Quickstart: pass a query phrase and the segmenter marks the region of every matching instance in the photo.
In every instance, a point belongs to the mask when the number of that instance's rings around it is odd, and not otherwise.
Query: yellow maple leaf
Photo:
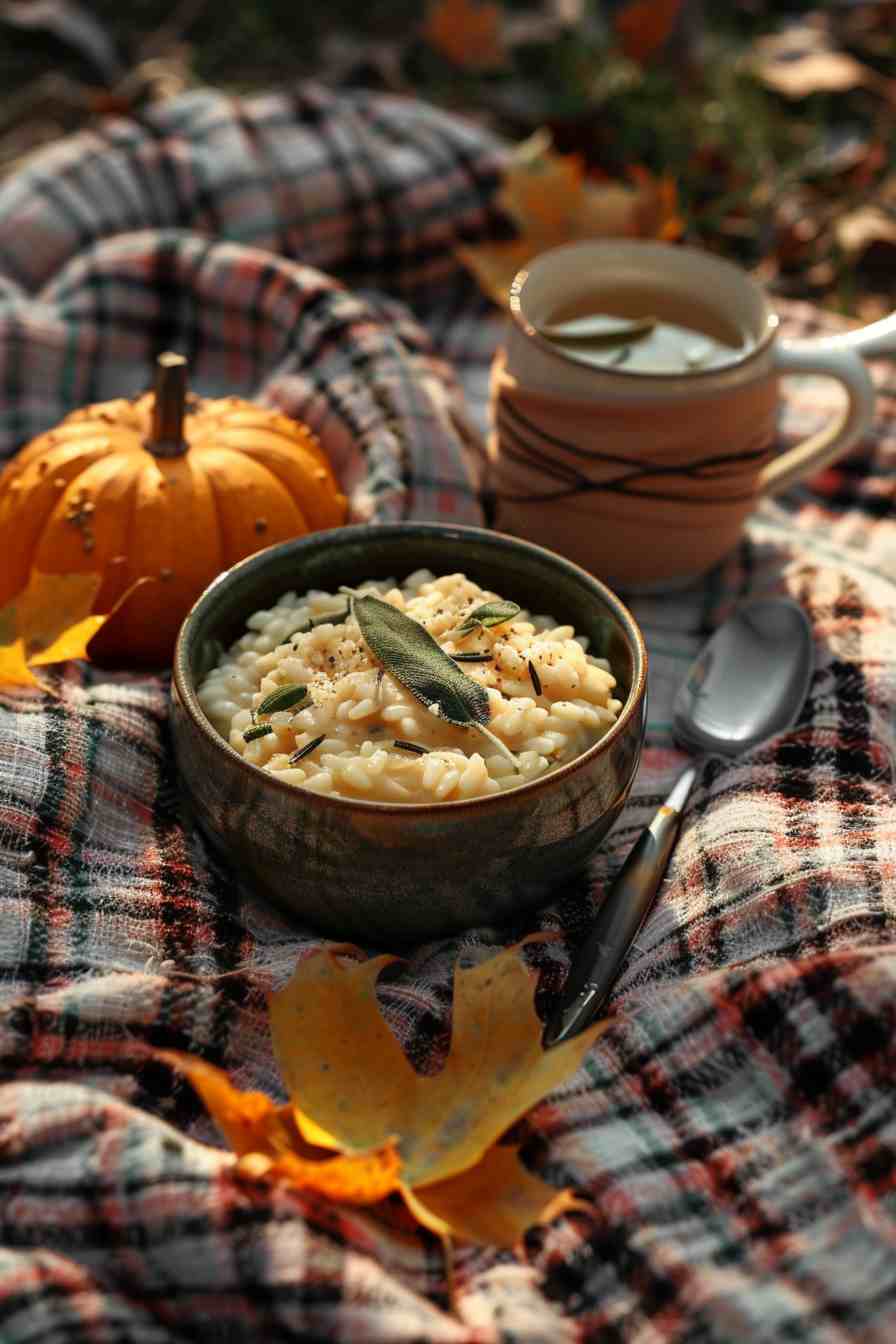
[[[541,1025],[534,1009],[532,980],[518,945],[472,967],[455,970],[451,1049],[440,1072],[424,1076],[414,1070],[377,1006],[376,983],[382,970],[397,959],[386,955],[360,962],[344,960],[345,948],[326,948],[301,962],[288,986],[270,997],[270,1016],[275,1052],[292,1104],[279,1108],[258,1093],[238,1093],[219,1072],[200,1062],[165,1054],[191,1079],[243,1164],[242,1172],[322,1190],[320,1172],[338,1162],[345,1164],[334,1176],[357,1182],[370,1197],[350,1202],[375,1202],[374,1191],[400,1191],[412,1215],[438,1235],[513,1247],[528,1227],[576,1204],[572,1195],[547,1184],[522,1166],[516,1148],[497,1142],[511,1125],[574,1072],[607,1023],[600,1023],[546,1052],[541,1045]],[[335,1179],[326,1190],[335,1199],[349,1199]],[[375,1173],[369,1184],[356,1168],[360,1162]]]
[[[235,1089],[224,1072],[195,1057],[172,1051],[159,1051],[155,1054],[186,1075],[239,1159],[237,1174],[248,1179],[282,1179],[300,1188],[311,1190],[341,1202],[358,1205],[376,1204],[399,1187],[400,1160],[392,1140],[369,1152],[341,1155],[307,1142],[298,1126],[293,1106],[277,1106],[266,1094]]]
[[[629,182],[594,182],[587,177],[583,160],[577,155],[560,155],[554,151],[550,133],[543,128],[514,148],[504,167],[502,185],[495,200],[515,223],[519,237],[507,242],[470,245],[458,249],[458,257],[473,272],[484,291],[498,304],[506,306],[512,281],[519,270],[540,253],[567,242],[602,237],[639,237],[675,240],[684,228],[677,212],[677,193],[674,181],[666,176],[658,178],[642,167],[632,168]]]
[[[502,6],[492,0],[436,0],[430,7],[426,21],[421,30],[423,38],[450,61],[459,67],[478,70],[495,69],[505,64],[506,56],[503,34],[504,16]]]
[[[35,570],[30,574],[27,586],[0,610],[0,684],[19,686],[41,686],[30,668],[87,656],[87,646],[92,638],[138,584],[132,585],[108,614],[93,614],[93,608],[103,577],[93,573],[50,574]]]

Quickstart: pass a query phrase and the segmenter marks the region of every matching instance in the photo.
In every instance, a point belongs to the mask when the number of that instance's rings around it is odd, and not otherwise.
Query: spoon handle
[[[666,800],[636,841],[606,895],[596,917],[593,929],[573,960],[559,1005],[546,1024],[542,1040],[545,1049],[579,1033],[596,1019],[607,1001],[620,969],[653,904],[679,831],[683,809],[696,777],[696,767],[690,766],[679,778]]]

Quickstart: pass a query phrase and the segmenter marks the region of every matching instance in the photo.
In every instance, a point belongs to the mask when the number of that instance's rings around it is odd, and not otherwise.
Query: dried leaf
[[[309,1189],[345,1204],[366,1205],[377,1203],[399,1188],[400,1161],[394,1143],[389,1140],[371,1151],[333,1156],[332,1152],[308,1142],[298,1127],[292,1105],[278,1106],[263,1093],[236,1090],[224,1072],[199,1059],[177,1052],[159,1051],[157,1056],[188,1077],[238,1158],[265,1157],[265,1163],[245,1163],[239,1173],[248,1178],[281,1179],[301,1189]]]
[[[542,129],[514,149],[505,166],[498,203],[518,227],[520,237],[514,241],[458,248],[459,259],[473,272],[484,291],[496,302],[506,306],[513,277],[535,256],[560,244],[581,239],[618,236],[674,239],[681,235],[683,225],[677,213],[677,193],[674,182],[666,177],[658,179],[639,166],[630,170],[631,183],[589,181],[582,159],[576,155],[559,155],[553,151],[550,133]]]
[[[646,62],[664,46],[673,31],[683,0],[631,0],[615,15],[614,26],[621,43],[624,54],[631,60],[641,63]]]
[[[451,62],[459,67],[479,71],[499,68],[507,62],[504,40],[504,15],[502,6],[490,0],[434,0],[422,30],[422,37]]]
[[[292,1101],[280,1107],[262,1093],[236,1090],[221,1070],[179,1052],[154,1052],[189,1079],[239,1159],[234,1173],[244,1180],[279,1180],[349,1204],[374,1204],[397,1190],[416,1219],[444,1239],[459,1237],[511,1248],[528,1227],[581,1204],[570,1191],[553,1188],[522,1166],[515,1146],[497,1142],[510,1126],[577,1069],[588,1050],[609,1024],[603,1022],[546,1052],[541,1045],[542,1027],[534,1010],[532,981],[520,954],[521,943],[474,967],[455,970],[452,1042],[443,1070],[433,1076],[419,1075],[411,1066],[377,1006],[376,985],[382,969],[397,959],[386,955],[364,961],[344,960],[358,950],[333,944],[302,961],[288,985],[269,999],[274,1049]],[[525,942],[544,940],[538,933]]]
[[[517,948],[511,948],[472,968],[456,968],[451,1046],[443,1069],[434,1076],[421,1076],[412,1068],[377,1006],[376,985],[379,974],[396,959],[387,955],[362,962],[347,962],[324,950],[302,961],[289,985],[271,998],[270,1015],[275,1050],[305,1141],[352,1152],[380,1147],[394,1135],[402,1162],[401,1187],[410,1209],[436,1231],[439,1220],[456,1234],[512,1245],[529,1225],[553,1206],[557,1192],[527,1173],[492,1145],[516,1120],[575,1071],[606,1022],[547,1052],[541,1046],[541,1025],[534,1010],[531,978]]]
[[[886,269],[891,275],[896,261],[896,220],[884,210],[874,206],[862,206],[841,217],[836,224],[836,239],[844,254],[853,266],[864,263],[870,258],[875,260],[882,270]]]
[[[54,575],[33,570],[26,588],[0,611],[0,684],[37,687],[41,684],[29,668],[88,656],[87,645],[138,584],[132,585],[108,614],[93,614],[92,609],[102,581],[102,575],[90,573]]]
[[[540,1222],[547,1222],[570,1208],[587,1207],[568,1190],[558,1190],[531,1173],[521,1164],[516,1148],[493,1145],[475,1166],[448,1179],[414,1190],[404,1189],[405,1202],[418,1220],[438,1235],[459,1237],[478,1242],[508,1247],[516,1243],[526,1228]]]
[[[884,83],[876,73],[847,53],[833,48],[825,26],[806,23],[789,26],[783,33],[762,37],[756,43],[749,63],[754,75],[770,88],[786,97],[797,100],[813,94],[847,92],[862,86],[876,86]]]
[[[552,236],[568,233],[573,229],[582,206],[585,178],[584,160],[577,154],[562,155],[554,153],[551,132],[541,129],[515,147],[504,172],[502,186],[497,198],[498,203],[524,231]]]

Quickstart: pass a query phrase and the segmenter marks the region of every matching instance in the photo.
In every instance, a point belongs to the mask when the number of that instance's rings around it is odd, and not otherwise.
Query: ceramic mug
[[[808,342],[779,340],[779,322],[763,289],[734,264],[694,249],[644,241],[602,240],[573,243],[545,252],[517,275],[511,293],[508,339],[493,365],[488,487],[494,503],[494,526],[558,551],[615,586],[628,590],[657,589],[704,574],[736,545],[746,518],[761,497],[778,493],[844,455],[863,435],[873,418],[874,389],[861,356],[896,352],[896,316],[838,337]],[[743,333],[743,344],[723,365],[672,373],[639,372],[584,362],[539,332],[557,313],[603,284],[621,290],[627,285],[708,306]],[[820,432],[779,454],[774,451],[781,375],[822,374],[840,381],[847,395],[843,413]]]

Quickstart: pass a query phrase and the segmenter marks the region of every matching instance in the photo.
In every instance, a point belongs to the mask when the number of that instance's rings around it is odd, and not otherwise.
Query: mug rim
[[[523,335],[549,357],[580,370],[589,369],[598,376],[643,384],[654,382],[658,383],[708,381],[739,371],[764,354],[777,336],[781,321],[772,306],[768,293],[745,270],[726,259],[700,249],[648,239],[613,238],[575,240],[540,252],[518,271],[511,284],[509,295],[510,316]],[[690,371],[644,373],[615,366],[589,365],[567,353],[539,332],[523,311],[523,291],[533,269],[545,261],[561,254],[584,249],[595,250],[631,250],[633,254],[648,251],[667,256],[686,255],[722,270],[759,295],[764,312],[764,329],[743,355],[721,366]]]

